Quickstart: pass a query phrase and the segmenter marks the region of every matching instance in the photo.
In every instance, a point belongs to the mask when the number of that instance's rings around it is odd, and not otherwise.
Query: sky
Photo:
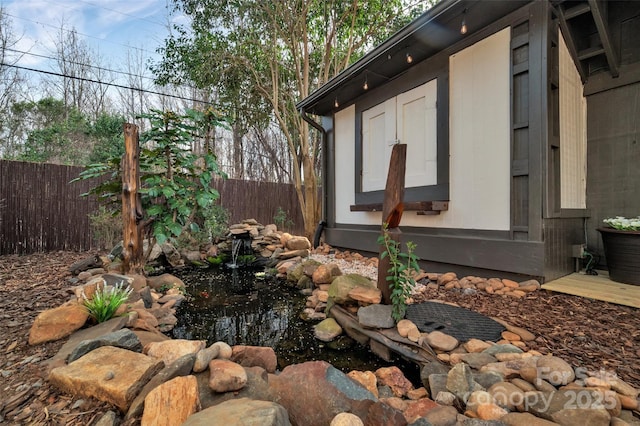
[[[15,49],[25,53],[20,59],[17,65],[50,71],[56,69],[51,60],[46,58],[55,52],[55,41],[62,25],[68,30],[75,29],[79,37],[87,43],[91,49],[105,59],[106,68],[121,70],[125,68],[124,63],[119,63],[127,58],[127,51],[142,53],[143,57],[158,59],[155,49],[161,45],[168,33],[168,24],[180,21],[181,17],[169,14],[171,0],[0,0],[1,4],[12,23],[14,35],[20,39]]]

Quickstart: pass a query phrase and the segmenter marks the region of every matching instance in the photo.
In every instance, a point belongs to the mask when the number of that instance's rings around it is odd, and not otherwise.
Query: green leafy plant
[[[92,318],[99,323],[105,322],[113,317],[120,306],[127,301],[133,289],[128,286],[123,289],[123,281],[113,286],[105,288],[98,288],[92,297],[88,298],[82,291],[83,304]]]
[[[296,224],[288,216],[287,212],[282,209],[279,205],[277,211],[273,218],[275,223],[279,230],[288,230],[292,228]]]
[[[401,243],[392,239],[385,222],[383,226],[383,230],[377,241],[379,245],[385,246],[380,258],[389,257],[389,269],[386,278],[391,292],[392,312],[392,316],[396,322],[404,318],[406,311],[406,299],[410,296],[412,287],[416,284],[410,271],[419,271],[418,259],[414,252],[416,245],[412,242],[406,242],[407,252],[402,251]]]
[[[627,218],[620,216],[613,218],[607,218],[602,221],[610,227],[618,230],[629,231],[640,231],[640,216],[633,218]]]
[[[139,160],[141,187],[139,191],[143,207],[147,216],[145,220],[145,231],[150,230],[153,238],[159,245],[169,240],[174,240],[185,231],[195,234],[201,230],[196,220],[198,214],[210,208],[219,197],[219,192],[211,185],[215,174],[227,178],[220,169],[215,156],[211,151],[201,154],[194,154],[191,149],[197,139],[206,139],[205,134],[214,126],[225,126],[225,121],[212,107],[204,111],[187,110],[183,115],[168,111],[155,110],[141,116],[149,121],[151,128],[140,135],[140,155]],[[101,200],[119,204],[122,191],[122,174],[120,157],[113,156],[103,162],[89,165],[74,181],[110,176],[84,195],[97,195]]]
[[[219,239],[227,234],[229,230],[229,226],[230,212],[218,203],[213,203],[211,207],[203,211],[202,213],[204,220],[203,229],[207,233],[211,243],[216,243]]]

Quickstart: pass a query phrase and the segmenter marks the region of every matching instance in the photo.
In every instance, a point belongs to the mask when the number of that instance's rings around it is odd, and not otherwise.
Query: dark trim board
[[[402,241],[411,241],[417,244],[416,255],[428,262],[451,264],[453,269],[458,265],[465,267],[486,270],[502,271],[534,277],[543,277],[545,251],[543,242],[520,241],[504,239],[494,239],[460,236],[432,235],[422,234],[405,230],[402,237]],[[329,244],[336,247],[346,247],[358,251],[378,252],[378,247],[376,242],[380,233],[379,229],[331,228],[326,228],[325,233],[325,241]]]

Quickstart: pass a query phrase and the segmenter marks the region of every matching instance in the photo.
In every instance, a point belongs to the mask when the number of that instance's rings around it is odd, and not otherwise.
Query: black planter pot
[[[610,277],[613,281],[629,284],[640,285],[640,231],[623,231],[610,228],[599,228],[598,230],[602,237],[605,255]]]

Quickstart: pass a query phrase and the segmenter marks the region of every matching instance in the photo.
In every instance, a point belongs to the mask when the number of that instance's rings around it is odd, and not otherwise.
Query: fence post
[[[123,273],[142,273],[143,265],[143,257],[142,224],[143,212],[141,198],[139,191],[140,185],[139,158],[139,145],[138,128],[135,124],[125,123],[124,128],[125,150],[122,161],[122,206],[123,228]]]

